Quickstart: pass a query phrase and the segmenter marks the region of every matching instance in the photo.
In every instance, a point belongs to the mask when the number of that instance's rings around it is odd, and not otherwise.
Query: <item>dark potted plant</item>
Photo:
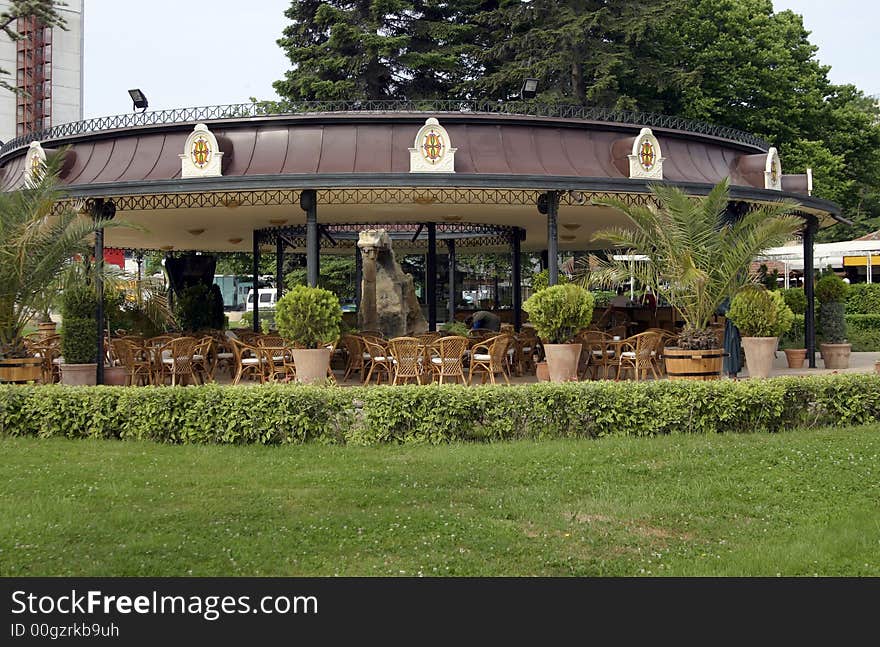
[[[334,293],[327,290],[297,285],[276,302],[275,319],[279,333],[284,339],[292,341],[298,348],[292,349],[297,381],[308,383],[323,382],[327,377],[330,361],[330,349],[328,345],[333,343],[339,336],[342,319],[342,309],[338,298]]]
[[[655,206],[634,205],[618,200],[602,200],[599,204],[615,207],[630,217],[631,227],[599,230],[592,239],[605,242],[619,253],[628,251],[628,258],[619,260],[590,259],[599,269],[591,273],[591,282],[608,286],[623,283],[633,278],[675,309],[685,324],[675,347],[664,350],[667,373],[671,379],[718,379],[722,369],[723,351],[718,337],[710,326],[713,316],[725,299],[752,281],[747,270],[753,259],[766,249],[785,242],[803,226],[801,220],[789,214],[797,204],[787,201],[761,205],[733,219],[729,211],[730,197],[726,178],[705,197],[691,198],[675,186],[651,185]]]
[[[794,315],[779,292],[769,290],[756,284],[742,288],[733,296],[727,316],[740,331],[742,344],[745,354],[750,377],[769,377],[772,367],[776,347],[780,335],[790,329]]]
[[[848,369],[851,346],[847,341],[847,326],[845,318],[845,302],[848,286],[841,278],[834,274],[827,274],[817,281],[815,290],[816,296],[819,301],[819,325],[822,332],[822,340],[820,347],[825,368],[832,369]]]
[[[804,320],[807,302],[803,288],[789,288],[782,291],[782,296],[794,315],[791,326],[780,338],[780,347],[786,355],[788,367],[794,369],[802,368],[808,352],[804,346]]]
[[[576,380],[578,363],[582,348],[581,343],[573,343],[579,331],[589,326],[591,322],[594,304],[593,296],[583,288],[575,284],[554,285],[535,293],[523,303],[523,308],[529,315],[529,321],[535,326],[538,335],[543,341],[543,347],[547,359],[550,381],[557,382]]]
[[[62,298],[62,315],[61,350],[63,361],[61,365],[61,380],[63,384],[82,386],[83,385],[96,385],[97,353],[97,322],[96,318],[97,298],[91,285],[74,285],[67,288]]]

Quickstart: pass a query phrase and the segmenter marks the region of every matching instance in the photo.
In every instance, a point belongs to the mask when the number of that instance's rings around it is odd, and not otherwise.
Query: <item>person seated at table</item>
[[[626,307],[630,304],[630,300],[625,294],[624,287],[617,287],[617,295],[611,299],[610,304],[611,308],[622,308]]]
[[[501,320],[499,316],[487,311],[481,310],[466,319],[466,323],[472,331],[477,330],[487,330],[496,332],[500,332]]]
[[[652,291],[650,287],[646,288],[646,289],[642,299],[642,304],[647,308],[651,310],[655,310],[657,306],[656,298]]]

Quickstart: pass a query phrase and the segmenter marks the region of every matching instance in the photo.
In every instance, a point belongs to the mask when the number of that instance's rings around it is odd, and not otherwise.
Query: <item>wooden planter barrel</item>
[[[666,347],[663,352],[665,362],[666,372],[670,380],[716,380],[720,378],[723,366],[723,359],[727,354],[721,349],[699,350],[682,349],[675,347]]]
[[[19,359],[0,359],[0,383],[13,383],[40,382],[42,377],[42,360],[39,358],[23,358]]]

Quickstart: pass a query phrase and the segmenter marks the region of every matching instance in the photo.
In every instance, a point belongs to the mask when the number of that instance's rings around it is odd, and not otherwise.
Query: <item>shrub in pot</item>
[[[64,361],[61,366],[61,380],[63,384],[78,385],[94,385],[96,381],[97,343],[97,322],[96,318],[97,298],[91,285],[69,285],[62,297],[61,353]]]
[[[523,308],[529,315],[529,321],[535,326],[538,336],[543,340],[550,378],[554,382],[570,381],[577,378],[577,366],[582,346],[578,343],[573,343],[578,332],[591,324],[594,305],[593,296],[583,288],[574,284],[564,284],[546,288],[534,294],[523,303]]]
[[[825,368],[834,369],[841,369],[848,368],[851,345],[847,340],[847,326],[845,316],[845,301],[849,286],[839,277],[833,274],[827,274],[817,281],[815,290],[816,296],[820,303],[819,312],[819,325],[821,329],[823,341],[820,345]]]
[[[339,337],[342,318],[342,310],[338,297],[332,292],[319,288],[297,285],[289,291],[276,303],[275,320],[279,334],[300,348],[293,348],[293,353],[297,381],[311,383],[320,382],[326,379],[330,363],[330,349],[326,347]]]
[[[784,297],[777,291],[772,291],[757,285],[752,285],[741,289],[732,299],[727,316],[740,331],[750,377],[768,377],[772,368],[774,355],[779,336],[789,330],[794,319],[794,314],[785,302]]]

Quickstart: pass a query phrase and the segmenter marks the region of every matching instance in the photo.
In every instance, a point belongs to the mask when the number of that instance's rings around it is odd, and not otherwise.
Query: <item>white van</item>
[[[277,300],[277,288],[264,288],[259,290],[259,310],[274,310]],[[245,305],[245,311],[253,311],[254,307],[254,290],[250,289],[248,293]]]

